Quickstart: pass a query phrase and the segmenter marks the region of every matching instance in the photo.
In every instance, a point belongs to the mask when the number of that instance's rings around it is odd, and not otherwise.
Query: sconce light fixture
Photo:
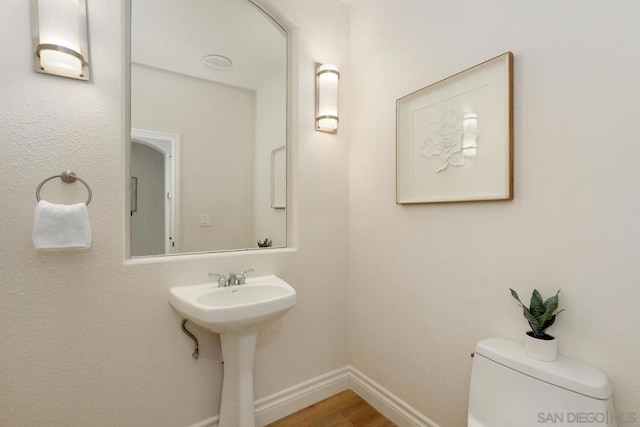
[[[328,64],[322,64],[317,67],[316,74],[316,130],[331,133],[337,133],[339,119],[338,114],[338,83],[340,74],[336,65]]]
[[[31,0],[31,4],[34,71],[42,73],[89,81],[87,16],[86,9],[86,0]]]

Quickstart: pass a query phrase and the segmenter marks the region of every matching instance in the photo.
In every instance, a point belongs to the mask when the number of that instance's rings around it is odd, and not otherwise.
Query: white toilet
[[[595,367],[560,355],[556,362],[543,362],[532,359],[525,354],[521,343],[499,338],[490,338],[479,342],[476,348],[471,377],[468,413],[468,427],[540,427],[546,425],[555,427],[566,426],[617,426],[611,386],[605,374]]]

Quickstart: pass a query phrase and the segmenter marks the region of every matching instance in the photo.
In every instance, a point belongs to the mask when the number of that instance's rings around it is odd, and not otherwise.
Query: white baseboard
[[[372,406],[379,412],[394,423],[400,427],[440,427],[436,423],[420,413],[398,397],[353,367],[349,366],[350,389]]]
[[[317,377],[261,399],[255,401],[256,426],[261,427],[307,407],[350,388],[353,391],[382,414],[400,427],[439,427],[436,423],[426,417],[402,400],[351,366],[347,366]],[[189,427],[218,427],[218,415],[194,424]]]
[[[188,427],[217,427],[218,425],[219,416],[217,415],[207,419],[191,425]]]
[[[312,379],[256,401],[256,426],[263,426],[307,407],[343,391],[349,388],[349,368],[345,367]]]

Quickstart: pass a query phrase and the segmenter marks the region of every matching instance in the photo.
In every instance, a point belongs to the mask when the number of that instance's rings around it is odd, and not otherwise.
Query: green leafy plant
[[[265,237],[264,241],[257,240],[258,247],[270,247],[272,246],[272,242],[270,239],[266,238]]]
[[[530,305],[528,308],[522,303],[516,291],[510,289],[512,297],[516,299],[523,309],[524,318],[528,321],[532,331],[526,333],[535,338],[547,340],[553,339],[553,337],[545,333],[546,329],[553,325],[556,319],[556,315],[565,310],[564,309],[554,313],[558,307],[558,295],[560,290],[557,291],[556,295],[544,300],[538,290],[534,290],[531,298]]]

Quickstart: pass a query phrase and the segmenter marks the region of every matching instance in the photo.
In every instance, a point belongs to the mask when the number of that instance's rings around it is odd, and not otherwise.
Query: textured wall
[[[351,12],[350,157],[350,359],[355,366],[444,427],[466,426],[466,410],[471,354],[478,339],[499,336],[520,340],[527,326],[520,311],[507,292],[510,286],[526,294],[536,287],[548,294],[562,287],[561,304],[566,310],[551,331],[558,337],[561,353],[596,364],[611,377],[618,410],[640,414],[640,385],[638,328],[640,212],[637,184],[640,180],[637,105],[640,69],[638,50],[640,5],[635,1],[506,1],[361,0],[353,5]],[[395,205],[395,99],[508,50],[515,54],[515,200],[511,202],[406,206]]]
[[[346,364],[346,282],[347,278],[348,148],[344,134],[326,135],[313,132],[313,61],[329,59],[347,65],[348,19],[346,7],[332,0],[332,13],[305,18],[313,9],[311,0],[269,1],[299,25],[299,90],[293,106],[299,130],[293,140],[293,198],[294,242],[298,251],[188,256],[153,262],[125,261],[124,63],[124,5],[122,1],[94,0],[88,1],[92,72],[91,84],[32,72],[30,24],[28,2],[0,0],[0,38],[4,40],[0,97],[0,230],[4,239],[0,259],[0,426],[186,426],[217,414],[221,381],[219,342],[217,336],[196,329],[201,341],[201,360],[191,359],[191,342],[180,330],[180,317],[168,306],[168,289],[173,286],[194,284],[208,280],[207,273],[253,267],[257,274],[274,273],[289,281],[298,291],[298,304],[281,320],[264,329],[258,343],[256,367],[256,398],[266,396]],[[95,194],[89,209],[94,239],[93,248],[84,253],[40,255],[31,248],[32,213],[35,206],[34,191],[40,180],[69,167],[90,183]],[[43,189],[43,198],[56,201],[72,201],[86,197],[81,187],[51,182]]]

